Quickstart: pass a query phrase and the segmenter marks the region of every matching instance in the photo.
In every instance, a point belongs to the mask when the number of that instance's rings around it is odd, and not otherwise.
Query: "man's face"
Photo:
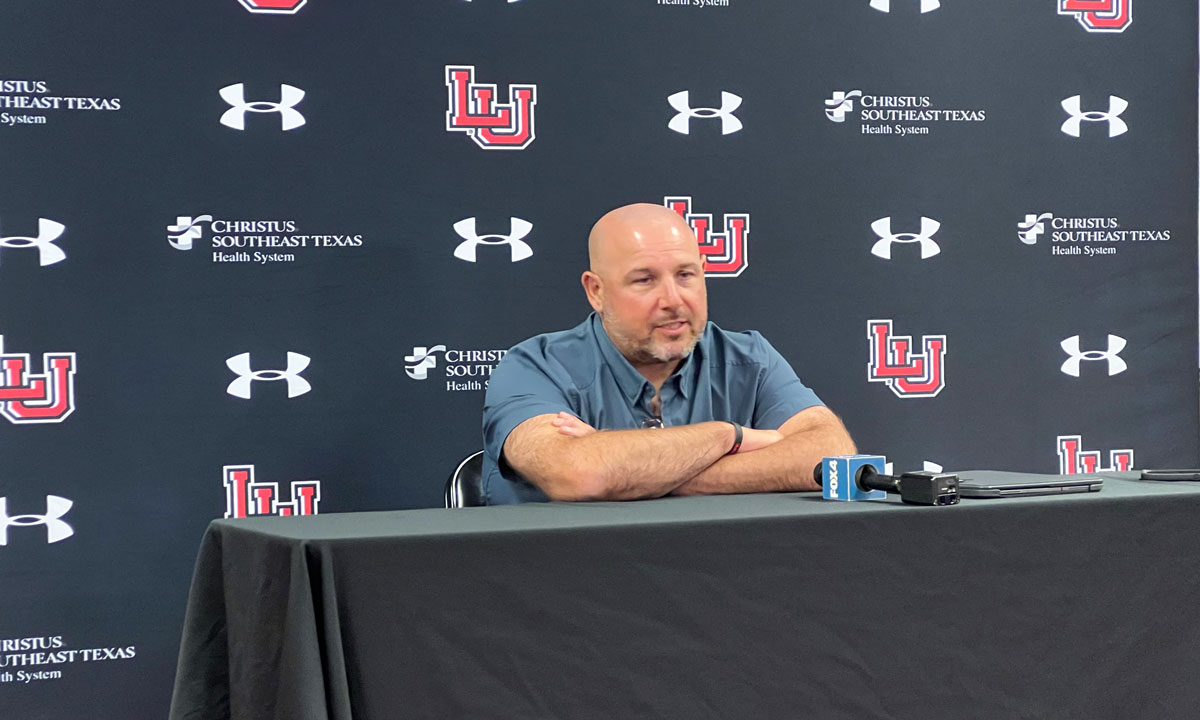
[[[615,346],[636,366],[678,361],[690,353],[707,324],[707,301],[702,262],[694,235],[683,219],[664,208],[675,219],[641,224],[634,228],[616,228],[605,240],[603,268],[595,273],[600,281],[596,292],[589,291],[589,296]]]

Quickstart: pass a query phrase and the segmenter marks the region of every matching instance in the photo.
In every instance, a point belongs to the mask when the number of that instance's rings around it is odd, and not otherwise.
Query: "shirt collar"
[[[590,316],[591,328],[601,355],[611,369],[620,390],[632,406],[637,407],[646,388],[651,383],[629,363],[628,359],[616,348],[606,331],[598,314],[594,312]],[[666,382],[670,382],[678,377],[680,393],[686,398],[690,398],[696,381],[695,368],[702,364],[703,358],[692,359],[698,354],[703,355],[703,347],[707,334],[707,327],[694,348]]]

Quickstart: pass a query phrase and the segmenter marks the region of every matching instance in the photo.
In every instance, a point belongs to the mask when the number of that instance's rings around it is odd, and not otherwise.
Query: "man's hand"
[[[566,412],[559,412],[551,422],[552,426],[556,427],[561,434],[576,438],[585,436],[589,434],[597,432],[597,430],[580,419]]]
[[[743,435],[742,444],[737,454],[745,453],[755,451],[769,446],[783,439],[785,436],[776,430],[766,429],[755,429],[747,427],[743,427]]]

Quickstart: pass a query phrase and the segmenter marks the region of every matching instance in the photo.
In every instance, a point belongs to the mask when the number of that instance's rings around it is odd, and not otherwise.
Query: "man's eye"
[[[634,284],[647,284],[651,281],[651,277],[640,277],[633,280]]]

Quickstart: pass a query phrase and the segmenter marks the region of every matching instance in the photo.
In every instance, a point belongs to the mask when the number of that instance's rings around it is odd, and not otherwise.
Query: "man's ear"
[[[585,271],[581,277],[581,281],[589,302],[592,307],[596,312],[600,312],[603,306],[603,284],[601,278],[593,272],[589,271]]]

